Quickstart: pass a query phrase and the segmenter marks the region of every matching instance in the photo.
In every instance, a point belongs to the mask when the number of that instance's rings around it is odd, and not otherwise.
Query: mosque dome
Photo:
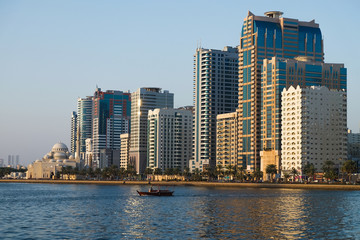
[[[53,146],[51,151],[54,152],[61,152],[65,153],[68,152],[68,148],[64,143],[58,142],[60,143],[57,143]]]
[[[55,152],[53,156],[55,160],[56,159],[65,159],[66,158],[66,154],[62,152]]]

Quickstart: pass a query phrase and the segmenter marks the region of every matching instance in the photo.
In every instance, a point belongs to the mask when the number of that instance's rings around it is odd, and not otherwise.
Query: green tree
[[[263,172],[259,170],[261,169],[257,168],[258,169],[254,170],[253,174],[252,174],[255,181],[261,180],[259,179],[263,177]]]
[[[218,180],[221,176],[222,178],[223,173],[222,169],[223,171],[223,166],[221,165],[217,165],[216,168],[216,173],[218,177]]]
[[[192,174],[192,180],[199,181],[203,180],[202,179],[201,172],[198,168],[195,168],[194,172]]]
[[[291,175],[292,175],[293,182],[295,182],[296,175],[297,177],[299,174],[296,168],[293,167],[291,171]]]
[[[183,173],[183,174],[185,177],[187,181],[188,179],[189,178],[191,174],[190,173],[190,168],[189,167],[185,167]]]
[[[288,179],[290,178],[290,174],[288,173],[284,173],[285,184],[286,182],[287,184]]]
[[[94,172],[98,180],[100,180],[100,177],[102,172],[100,168],[96,168]]]
[[[271,183],[272,181],[273,183],[273,177],[276,173],[277,175],[277,168],[275,164],[271,164],[267,165],[266,169],[266,173],[269,174],[270,174]]]
[[[242,182],[244,181],[245,175],[245,171],[243,167],[239,167],[241,168],[237,168],[236,175],[238,179]]]
[[[356,162],[352,160],[347,160],[343,165],[341,169],[342,169],[342,172],[347,174],[349,182],[350,184],[351,182],[351,175],[357,171],[357,169]]]
[[[144,172],[145,175],[152,175],[153,173],[153,169],[149,168],[146,168]]]
[[[167,175],[173,175],[174,173],[173,168],[167,168],[166,170],[165,168],[164,174]]]
[[[335,179],[337,174],[336,173],[335,165],[333,161],[327,160],[323,165],[322,170],[323,168],[324,176],[325,178],[330,180],[334,180]]]
[[[230,176],[228,177],[233,178],[235,169],[233,165],[229,164],[231,165],[227,165],[226,168],[226,172],[227,176]]]
[[[307,163],[303,168],[303,173],[309,178],[307,179],[311,179],[312,177],[313,181],[315,179],[315,175],[316,169],[312,163],[310,164],[308,161]]]
[[[162,169],[158,168],[155,168],[154,171],[154,175],[162,175]]]

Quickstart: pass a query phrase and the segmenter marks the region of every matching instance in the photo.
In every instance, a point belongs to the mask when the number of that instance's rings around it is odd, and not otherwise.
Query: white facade
[[[313,164],[318,171],[321,171],[323,163],[329,160],[335,163],[339,167],[347,159],[347,99],[345,91],[331,90],[325,87],[319,87],[301,88],[298,86],[295,88],[291,86],[287,89],[284,89],[282,93],[282,129],[281,166],[282,174],[295,168],[301,173],[303,166],[307,163]]]
[[[148,158],[147,167],[154,169],[159,168],[163,170],[171,168],[177,168],[183,171],[185,167],[187,167],[192,154],[192,111],[175,109],[156,109],[148,111]]]
[[[197,48],[194,57],[194,86],[193,90],[195,114],[194,115],[194,125],[193,156],[189,164],[191,172],[198,168],[202,172],[203,166],[216,165],[216,116],[219,114],[234,112],[238,106],[238,52],[237,48],[226,47],[222,50]]]
[[[130,152],[129,150],[130,158],[130,162],[135,164],[135,168],[138,173],[143,173],[146,167],[147,161],[147,127],[148,111],[157,108],[173,108],[174,100],[174,94],[166,90],[162,92],[160,88],[139,88],[137,91],[131,94],[131,121]]]
[[[92,163],[93,149],[93,142],[91,138],[89,138],[85,140],[86,146],[85,161],[85,165],[87,166],[92,167]]]
[[[120,135],[121,146],[120,149],[120,168],[124,168],[127,169],[127,165],[129,164],[129,152],[130,142],[129,140],[130,134],[126,133]]]
[[[56,143],[52,148],[50,152],[45,155],[42,159],[39,159],[32,163],[28,165],[28,170],[26,174],[26,179],[50,179],[55,177],[57,172],[61,172],[62,168],[68,166],[75,168],[80,166],[80,159],[75,159],[73,155],[69,152],[67,146],[62,143]]]

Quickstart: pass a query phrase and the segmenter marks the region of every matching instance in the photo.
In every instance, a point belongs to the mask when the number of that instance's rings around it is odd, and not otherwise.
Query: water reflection
[[[360,234],[360,192],[304,190],[254,189],[214,188],[188,187],[176,187],[174,197],[139,197],[136,192],[141,186],[108,186],[76,185],[0,184],[0,216],[22,216],[20,217],[7,217],[0,226],[0,235],[10,239],[49,239],[49,235],[54,239],[118,239],[122,238],[135,239],[176,239],[180,237],[186,239],[345,239],[356,239]]]

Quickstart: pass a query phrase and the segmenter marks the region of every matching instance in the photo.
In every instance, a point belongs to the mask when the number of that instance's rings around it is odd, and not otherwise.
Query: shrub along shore
[[[307,184],[295,184],[273,183],[245,183],[223,182],[216,182],[194,181],[150,181],[125,181],[121,180],[117,181],[115,180],[111,181],[95,180],[29,180],[7,179],[0,179],[0,183],[31,183],[54,184],[87,184],[110,185],[150,185],[148,184],[156,185],[179,186],[190,186],[213,187],[223,187],[246,188],[275,188],[298,189],[316,189],[339,190],[360,190],[360,185],[329,184],[324,183],[324,184],[317,183]]]

